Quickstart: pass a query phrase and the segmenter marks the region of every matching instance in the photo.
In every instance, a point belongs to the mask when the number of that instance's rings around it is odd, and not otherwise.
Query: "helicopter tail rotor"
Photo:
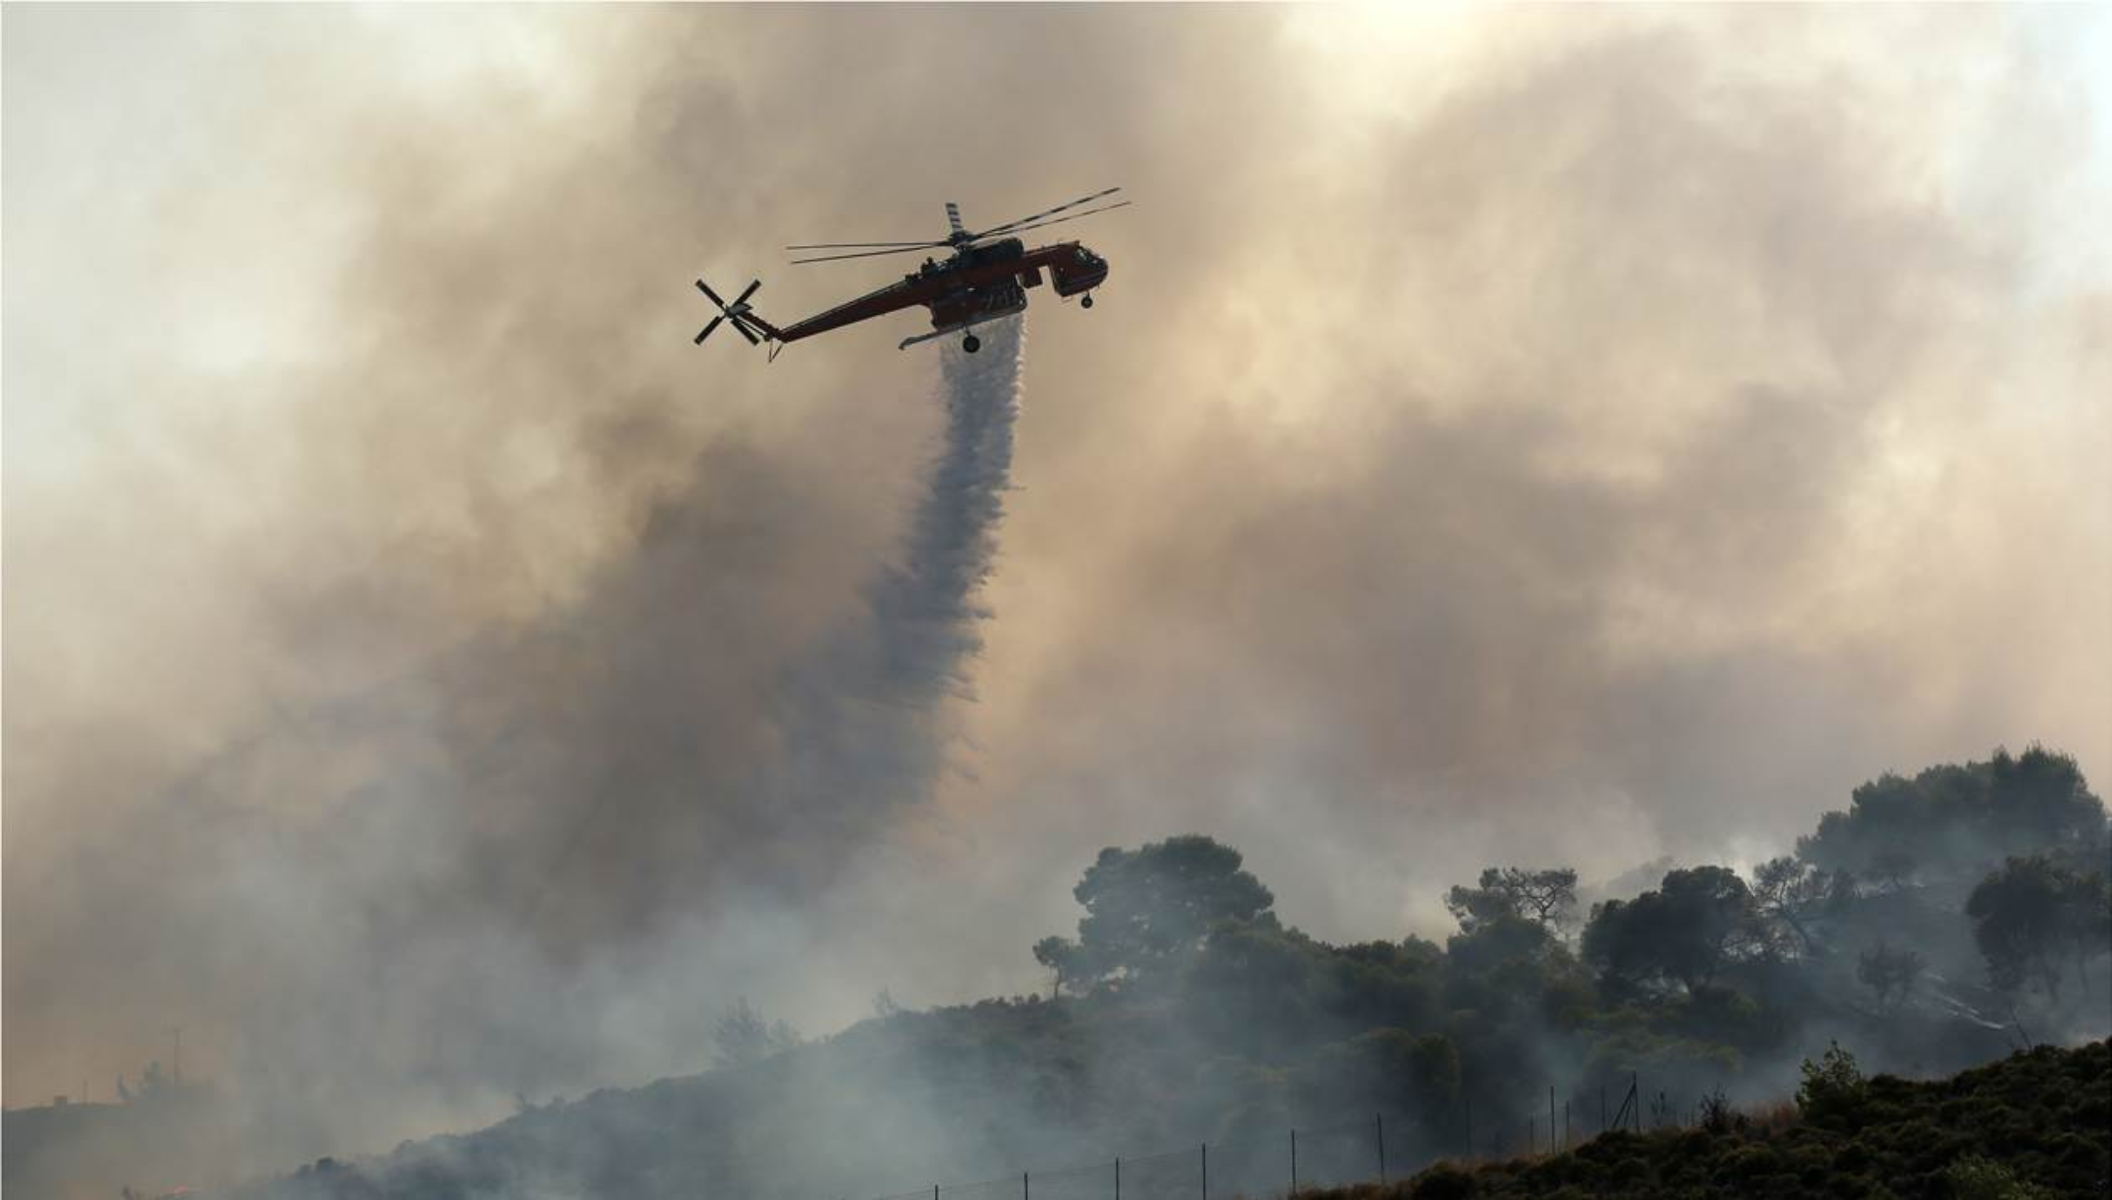
[[[713,318],[693,339],[693,344],[700,345],[722,323],[727,323],[753,346],[767,339],[775,341],[777,330],[755,313],[748,300],[760,287],[760,280],[753,281],[731,302],[726,302],[699,278],[694,284],[719,310],[719,315]]]

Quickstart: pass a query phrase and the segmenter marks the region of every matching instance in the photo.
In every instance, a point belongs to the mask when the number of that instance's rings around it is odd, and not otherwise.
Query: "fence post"
[[[1114,1200],[1121,1200],[1121,1161],[1119,1155],[1114,1161]]]
[[[1208,1200],[1208,1172],[1207,1143],[1202,1143],[1201,1148],[1201,1190],[1202,1200]]]
[[[1022,1200],[1031,1200],[1029,1173],[1023,1171],[1022,1178]]]
[[[1562,1109],[1563,1128],[1563,1147],[1566,1152],[1572,1143],[1570,1113],[1571,1102],[1565,1098]]]
[[[1549,1089],[1549,1109],[1550,1153],[1555,1152],[1557,1148],[1555,1142],[1556,1135],[1555,1112],[1555,1088],[1550,1084]]]
[[[1290,1132],[1290,1189],[1289,1194],[1295,1196],[1297,1189],[1297,1140],[1295,1127]]]
[[[1639,1088],[1639,1073],[1631,1072],[1631,1088],[1630,1095],[1634,1103],[1634,1112],[1632,1118],[1634,1132],[1640,1133],[1642,1128],[1640,1121],[1641,1104]]]
[[[1376,1140],[1380,1183],[1384,1185],[1387,1181],[1383,1127],[1383,1114],[1375,1114]]]

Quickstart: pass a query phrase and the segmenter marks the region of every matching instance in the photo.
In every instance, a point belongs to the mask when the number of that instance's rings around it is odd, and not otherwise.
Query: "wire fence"
[[[1536,1100],[1521,1123],[1515,1109],[1477,1128],[1470,1098],[1466,1096],[1443,1112],[1414,1115],[1377,1113],[1328,1125],[1295,1127],[1268,1134],[1197,1143],[1194,1147],[1047,1170],[1039,1170],[870,1198],[874,1200],[1275,1200],[1310,1189],[1399,1181],[1440,1159],[1469,1160],[1536,1156],[1565,1151],[1607,1130],[1643,1131],[1698,1124],[1708,1097],[1646,1091],[1633,1073],[1625,1086],[1561,1093],[1550,1085],[1543,1110]]]

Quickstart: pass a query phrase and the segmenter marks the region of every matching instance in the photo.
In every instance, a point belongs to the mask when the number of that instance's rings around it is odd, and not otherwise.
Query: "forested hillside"
[[[275,1195],[427,1197],[549,1193],[822,1200],[914,1192],[954,1181],[997,1178],[993,1200],[1043,1170],[1042,1200],[1066,1177],[1092,1195],[1112,1158],[1214,1146],[1213,1192],[1280,1190],[1286,1132],[1353,1129],[1335,1158],[1309,1133],[1303,1180],[1360,1179],[1381,1150],[1400,1173],[1443,1157],[1505,1155],[1546,1144],[1551,1111],[1576,1139],[1597,1132],[1607,1104],[1635,1085],[1656,1123],[1694,1122],[1714,1097],[1750,1106],[1793,1094],[1800,1064],[1838,1040],[1870,1071],[1928,1078],[2001,1057],[2029,1042],[2078,1042],[2104,1036],[2112,929],[2106,812],[2069,757],[2035,749],[1868,783],[1790,854],[1742,872],[1716,864],[1673,868],[1642,893],[1582,907],[1573,870],[1493,866],[1446,896],[1459,926],[1442,944],[1415,936],[1328,945],[1286,923],[1236,850],[1198,836],[1101,853],[1075,890],[1085,914],[1073,936],[1044,938],[1032,952],[1050,971],[1055,993],[921,1012],[884,1011],[836,1036],[810,1043],[744,1009],[722,1022],[721,1070],[534,1108],[481,1133],[408,1145],[381,1159],[318,1164],[261,1191]],[[1186,1195],[1187,1156],[1155,1179],[1133,1164],[1128,1196]],[[1804,1134],[1767,1144],[1764,1175],[1806,1169]],[[1880,1108],[1912,1093],[1883,1081],[1869,1085]],[[1648,1155],[1684,1152],[1678,1139],[1648,1142]]]

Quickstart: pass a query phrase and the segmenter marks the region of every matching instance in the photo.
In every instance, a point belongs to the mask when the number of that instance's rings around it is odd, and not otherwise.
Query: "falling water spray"
[[[980,354],[944,351],[938,395],[946,410],[943,446],[915,509],[899,562],[884,569],[864,588],[868,617],[847,627],[793,668],[782,728],[788,749],[777,768],[787,771],[790,797],[824,805],[848,792],[865,797],[864,811],[873,816],[917,799],[936,771],[945,746],[930,725],[932,710],[948,696],[967,694],[967,664],[982,646],[978,625],[988,614],[977,595],[993,568],[1022,387],[1025,336],[1022,320],[984,330]]]

